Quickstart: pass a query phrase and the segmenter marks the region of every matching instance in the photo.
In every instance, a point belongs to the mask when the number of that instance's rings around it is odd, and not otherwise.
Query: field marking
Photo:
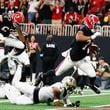
[[[104,105],[92,106],[90,107],[105,107],[110,106],[110,104],[106,105],[108,104]],[[110,110],[110,108],[108,109]]]
[[[88,97],[89,95],[89,97],[93,96],[97,96],[106,95],[110,95],[110,93],[103,93],[99,94],[95,94],[85,95],[78,95],[76,96],[72,95],[68,97]]]
[[[54,109],[44,109],[47,110],[57,110],[53,108]]]
[[[0,103],[6,102],[10,102],[9,101],[8,99],[0,99]]]
[[[84,92],[89,92],[93,93],[94,92],[90,89],[84,89]],[[107,92],[110,92],[110,89],[105,89],[107,90],[101,90],[100,89],[101,93]],[[80,89],[76,89],[76,91],[80,91]]]

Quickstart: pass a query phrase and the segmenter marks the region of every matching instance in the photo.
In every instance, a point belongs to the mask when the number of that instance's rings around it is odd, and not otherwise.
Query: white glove
[[[0,40],[3,40],[3,42],[6,38],[0,33]]]
[[[91,37],[91,39],[95,39],[96,37],[101,36],[101,33],[99,32],[94,33]]]
[[[69,104],[64,104],[64,107],[75,107],[75,103],[71,103]]]

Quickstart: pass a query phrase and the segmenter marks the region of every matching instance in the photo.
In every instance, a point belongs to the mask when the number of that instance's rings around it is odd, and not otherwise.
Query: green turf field
[[[86,89],[85,88],[84,95],[80,96],[82,95],[77,95],[73,94],[70,96],[70,100],[73,102],[78,101],[76,100],[80,100],[81,104],[80,107],[83,108],[92,108],[104,105],[110,105],[110,90],[103,90],[101,94],[99,95],[95,94],[92,90]],[[29,105],[16,105],[12,104],[6,99],[0,99],[0,110],[54,110],[54,109],[56,110],[56,106],[55,108],[53,105],[49,106],[46,105],[48,104],[43,104],[39,103],[41,104]],[[57,108],[61,108],[62,107],[57,107]]]

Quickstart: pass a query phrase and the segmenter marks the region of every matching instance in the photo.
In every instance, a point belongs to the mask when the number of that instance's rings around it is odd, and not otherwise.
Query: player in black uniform
[[[22,23],[24,19],[24,17],[22,13],[18,11],[19,12],[14,13],[12,16],[12,18],[8,18],[10,17],[6,14],[0,14],[0,40],[3,41],[4,41],[5,46],[8,46],[14,48],[10,51],[12,52],[10,52],[1,59],[0,58],[0,63],[5,59],[9,58],[8,59],[10,69],[12,66],[12,70],[9,70],[13,73],[11,74],[14,74],[16,70],[17,69],[13,67],[16,67],[16,65],[13,61],[11,57],[14,56],[14,61],[15,59],[20,61],[21,62],[25,65],[26,69],[25,68],[27,75],[29,72],[29,76],[31,74],[30,69],[30,63],[29,58],[25,51],[26,43],[25,37],[24,36],[21,30],[20,31],[19,23]]]
[[[95,37],[102,35],[100,34],[102,33],[93,31],[95,30],[95,25],[100,22],[99,21],[98,17],[92,14],[88,15],[84,18],[83,25],[80,26],[75,36],[75,38],[73,42],[72,43],[71,48],[68,53],[68,54],[65,58],[63,62],[54,70],[49,71],[46,73],[42,75],[43,74],[39,74],[38,76],[38,80],[37,80],[39,83],[39,79],[43,79],[43,77],[45,77],[51,74],[51,72],[55,72],[55,75],[58,76],[62,74],[68,70],[74,67],[75,66],[82,70],[88,77],[89,75],[90,80],[89,87],[93,90],[98,94],[100,93],[100,90],[96,87],[94,85],[95,80],[96,76],[95,70],[94,69],[91,63],[86,58],[87,54],[88,56],[87,50],[88,52],[88,48],[91,44],[92,41],[93,43],[93,39],[97,38]]]
[[[24,49],[24,45],[23,42],[16,38],[12,35],[9,33],[13,30],[16,31],[17,30],[17,26],[16,23],[21,23],[23,21],[23,17],[21,12],[18,12],[14,13],[13,17],[14,16],[12,20],[12,18],[8,18],[10,17],[5,13],[1,14],[3,13],[0,13],[0,41],[4,41],[5,46],[15,47],[16,48],[20,49]],[[16,17],[17,15],[18,17],[19,18]]]

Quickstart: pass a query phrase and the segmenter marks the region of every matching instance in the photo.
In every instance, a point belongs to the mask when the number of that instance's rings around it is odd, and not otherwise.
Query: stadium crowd
[[[110,16],[110,12],[109,1],[108,3],[104,0],[68,0],[0,0],[0,12],[5,13],[3,12],[8,13],[9,16],[12,16],[13,13],[19,10],[20,11],[24,13],[25,18],[24,22],[29,23],[31,22],[37,24],[69,24],[73,25],[75,24],[79,24],[83,21],[82,20],[86,15],[91,13],[94,14],[98,15],[101,21],[101,25],[110,24],[110,19],[109,14]]]

